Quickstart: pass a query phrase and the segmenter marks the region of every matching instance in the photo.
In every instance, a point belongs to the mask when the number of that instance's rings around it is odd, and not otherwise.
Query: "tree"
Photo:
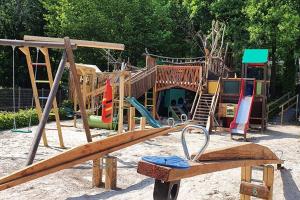
[[[44,20],[43,19],[43,9],[39,0],[2,0],[0,6],[0,38],[13,39],[22,39],[25,34],[43,35]],[[2,77],[0,80],[0,85],[7,87],[12,85],[11,81],[12,73],[12,51],[10,47],[4,48],[1,47],[0,52],[0,76]],[[30,81],[28,76],[24,76],[24,71],[28,72],[27,71],[27,67],[25,62],[24,55],[16,49],[15,53],[16,71],[16,85],[30,86]]]
[[[271,49],[271,57],[272,63],[271,74],[271,95],[276,97],[276,84],[278,71],[277,64],[279,59],[283,59],[283,56],[288,52],[294,52],[290,50],[296,48],[296,41],[299,37],[299,27],[300,19],[299,14],[295,8],[295,2],[290,0],[283,1],[279,0],[248,0],[247,5],[245,9],[246,14],[249,19],[249,23],[248,30],[250,34],[250,41],[255,45],[261,48],[266,48]]]

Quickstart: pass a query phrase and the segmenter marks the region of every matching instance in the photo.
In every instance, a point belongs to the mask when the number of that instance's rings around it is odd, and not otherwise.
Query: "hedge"
[[[19,110],[19,111],[15,113],[11,112],[0,112],[0,130],[8,130],[13,128],[14,117],[15,117],[16,123],[16,128],[28,127],[29,122],[31,116],[31,125],[37,125],[39,122],[37,113],[35,109],[30,109],[28,110]],[[67,115],[64,108],[60,108],[59,111],[61,120],[66,119],[68,119]],[[50,115],[48,119],[52,121],[56,118],[52,115]]]

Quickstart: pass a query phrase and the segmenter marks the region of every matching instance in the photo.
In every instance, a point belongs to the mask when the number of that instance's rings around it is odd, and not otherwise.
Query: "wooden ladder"
[[[49,84],[50,88],[52,88],[53,84],[53,77],[51,69],[51,65],[50,61],[48,48],[41,48],[39,49],[42,53],[44,57],[45,63],[32,63],[31,55],[29,47],[26,47],[26,46],[19,49],[25,54],[29,73],[35,102],[37,112],[39,120],[40,122],[42,115],[43,111],[40,102],[40,100],[47,100],[48,97],[40,97],[38,93],[37,84]],[[63,139],[60,121],[58,107],[57,103],[56,98],[54,98],[52,111],[53,112],[55,117],[58,134],[60,146],[61,148],[65,148],[64,144]],[[35,76],[34,70],[34,66],[39,68],[40,67],[46,67],[47,75],[48,80],[37,80]],[[45,146],[48,146],[48,143],[45,130],[43,130],[43,142]]]
[[[152,111],[152,116],[155,117],[156,115],[156,96],[155,87],[153,87],[152,91],[146,91],[145,94],[145,100],[144,102],[145,108]]]

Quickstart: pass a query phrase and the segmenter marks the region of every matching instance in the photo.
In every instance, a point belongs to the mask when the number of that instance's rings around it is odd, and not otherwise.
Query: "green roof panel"
[[[244,52],[243,56],[242,61],[243,64],[250,63],[257,63],[255,64],[262,63],[267,63],[268,61],[268,49],[245,49]]]

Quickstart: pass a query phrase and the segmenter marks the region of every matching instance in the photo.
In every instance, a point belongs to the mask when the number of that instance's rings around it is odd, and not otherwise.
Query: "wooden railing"
[[[130,81],[131,83],[131,89],[130,87],[131,92],[131,96],[138,98],[144,94],[150,89],[154,87],[156,79],[156,67],[152,67],[154,68],[145,69],[132,76]]]
[[[284,112],[293,107],[294,105],[296,108],[296,117],[297,119],[298,111],[299,99],[299,95],[296,95],[290,98],[281,105],[279,106],[281,109],[281,125],[283,124],[283,120]]]
[[[203,87],[202,86],[202,78],[199,83],[198,88],[196,92],[192,106],[190,112],[190,116],[192,116],[192,120],[194,118],[194,114],[195,110],[196,109],[198,104],[199,104],[198,101],[199,101],[202,94]]]
[[[273,116],[274,115],[279,113],[280,111],[280,105],[282,104],[289,99],[290,99],[291,93],[292,92],[289,92],[285,94],[279,98],[274,101],[273,101],[268,104],[267,105],[267,114],[268,118]]]
[[[175,66],[159,65],[161,66],[157,66],[157,80],[156,78],[157,91],[159,91],[176,87],[184,88],[185,89],[196,92],[198,88],[199,83],[202,78],[202,66]]]
[[[217,105],[220,93],[221,77],[219,77],[219,78],[216,90],[212,99],[211,105],[210,107],[209,114],[206,126],[207,131],[208,129],[209,131],[213,120]]]

